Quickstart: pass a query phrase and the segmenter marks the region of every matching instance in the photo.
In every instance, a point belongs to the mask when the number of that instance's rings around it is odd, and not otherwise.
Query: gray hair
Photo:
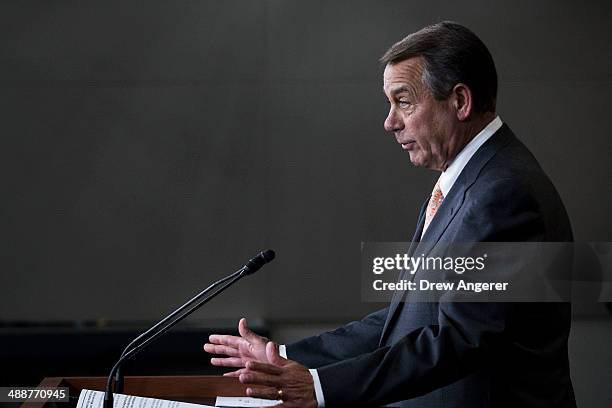
[[[423,81],[437,100],[443,100],[449,97],[454,86],[459,83],[467,85],[472,92],[475,112],[495,112],[497,89],[497,74],[493,58],[484,43],[469,29],[455,22],[445,21],[424,28],[409,35],[389,48],[380,60],[383,65],[392,65],[414,57],[422,57],[424,61]]]

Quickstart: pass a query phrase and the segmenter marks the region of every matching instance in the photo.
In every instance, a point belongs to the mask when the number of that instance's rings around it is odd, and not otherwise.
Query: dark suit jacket
[[[570,306],[566,303],[420,303],[400,302],[402,296],[396,296],[390,306],[336,330],[306,339],[287,346],[288,357],[318,371],[327,406],[376,405],[390,404],[411,407],[576,407],[569,371],[567,343],[570,327]],[[539,241],[572,242],[572,232],[567,214],[556,190],[528,149],[503,125],[472,157],[445,198],[421,242],[419,238],[423,227],[425,203],[422,208],[411,249],[426,253],[441,242]]]

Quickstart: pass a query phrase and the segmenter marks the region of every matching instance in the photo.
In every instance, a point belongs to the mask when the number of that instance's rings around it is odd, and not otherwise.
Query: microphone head
[[[261,268],[265,264],[271,262],[275,257],[275,252],[272,250],[267,250],[261,252],[256,256],[247,262],[243,269],[243,274],[248,275],[252,274]]]
[[[265,261],[265,263],[268,263],[275,259],[275,251],[269,249],[264,251],[263,251],[258,255],[261,256]]]

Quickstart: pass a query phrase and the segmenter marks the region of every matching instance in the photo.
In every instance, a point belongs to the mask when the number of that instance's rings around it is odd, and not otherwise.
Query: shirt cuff
[[[309,371],[313,379],[315,389],[315,393],[317,401],[317,407],[321,408],[325,407],[325,402],[322,388],[318,373],[316,369],[309,369]]]
[[[315,393],[317,401],[317,406],[320,408],[325,408],[325,402],[322,388],[318,373],[316,369],[308,369],[313,379],[315,389]],[[279,355],[287,360],[286,346],[284,345],[279,345],[278,348]]]

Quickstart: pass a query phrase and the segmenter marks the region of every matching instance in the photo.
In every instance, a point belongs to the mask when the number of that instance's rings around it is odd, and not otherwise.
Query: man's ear
[[[471,115],[473,107],[473,99],[471,90],[468,86],[462,83],[457,83],[453,88],[452,92],[453,102],[453,106],[456,111],[457,119],[460,121],[464,121],[468,119]]]

